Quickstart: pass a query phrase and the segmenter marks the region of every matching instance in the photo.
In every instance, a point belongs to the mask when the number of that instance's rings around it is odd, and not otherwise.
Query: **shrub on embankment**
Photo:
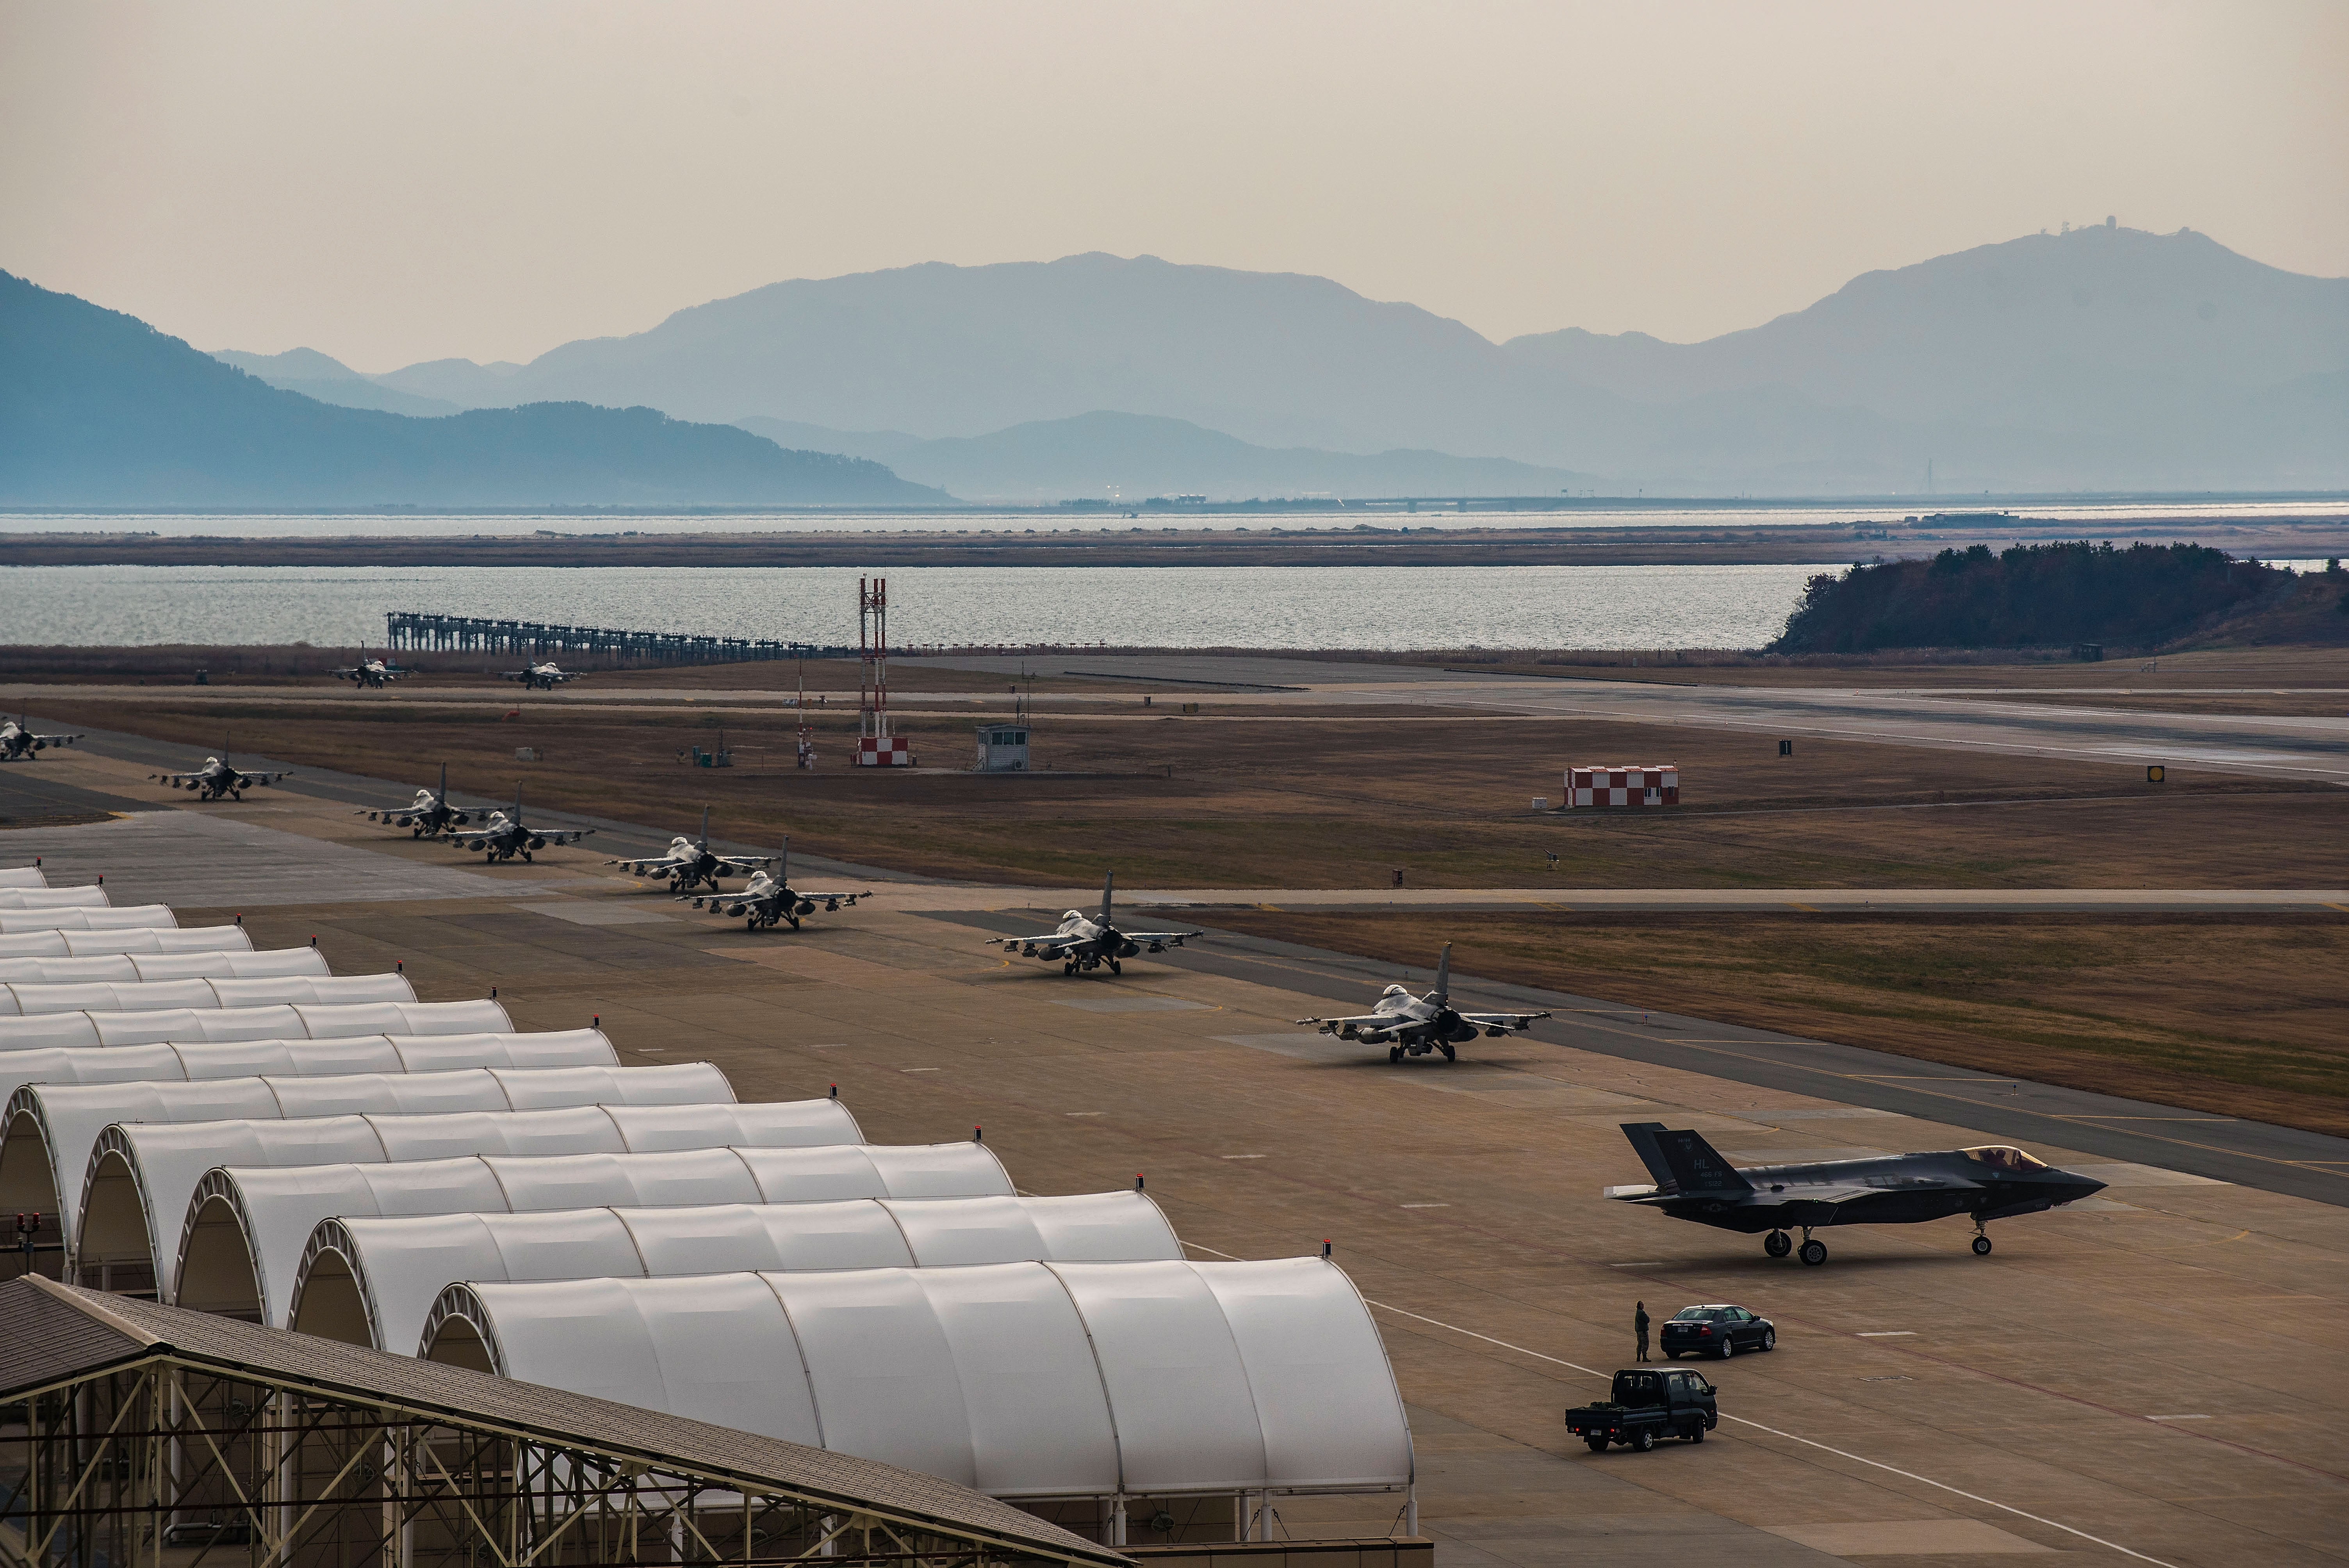
[[[1930,559],[1857,564],[1840,575],[1814,576],[1771,652],[1853,654],[1885,648],[1978,647],[2019,648],[2091,643],[2134,648],[2156,647],[2289,592],[2294,574],[2195,544],[2135,544],[2124,549],[2081,542],[2012,547],[1994,553],[1987,545],[1942,552]]]

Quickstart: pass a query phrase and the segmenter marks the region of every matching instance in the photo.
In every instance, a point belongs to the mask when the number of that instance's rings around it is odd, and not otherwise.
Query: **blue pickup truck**
[[[1603,1452],[1612,1442],[1647,1452],[1662,1438],[1672,1437],[1698,1443],[1719,1423],[1715,1390],[1701,1373],[1692,1369],[1640,1367],[1616,1373],[1609,1399],[1568,1410],[1564,1419],[1569,1432],[1583,1439],[1592,1452]]]

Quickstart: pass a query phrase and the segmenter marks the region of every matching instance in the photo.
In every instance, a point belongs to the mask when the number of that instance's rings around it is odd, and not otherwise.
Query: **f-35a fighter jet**
[[[1086,973],[1106,965],[1112,975],[1122,974],[1121,960],[1145,952],[1159,953],[1203,934],[1200,931],[1164,932],[1123,931],[1114,923],[1112,910],[1114,872],[1106,875],[1101,908],[1097,920],[1073,909],[1065,912],[1060,926],[1051,934],[999,940],[1004,951],[1049,961],[1061,960],[1064,975]]]
[[[434,837],[452,828],[466,826],[470,820],[468,812],[451,808],[448,800],[447,765],[443,764],[438,790],[419,789],[414,802],[405,809],[366,810],[357,814],[390,826],[409,828],[412,837]]]
[[[1987,1256],[1993,1248],[1984,1230],[1987,1221],[2041,1212],[2091,1196],[2106,1183],[2049,1166],[2019,1148],[1999,1145],[1813,1163],[1733,1168],[1697,1133],[1651,1122],[1620,1125],[1653,1178],[1654,1185],[1608,1187],[1605,1197],[1661,1209],[1672,1217],[1747,1234],[1765,1233],[1764,1252],[1776,1259],[1796,1250],[1787,1230],[1803,1230],[1799,1256],[1806,1265],[1826,1262],[1826,1245],[1811,1235],[1814,1228],[1866,1223],[1914,1223],[1951,1216],[1971,1216],[1976,1228],[1972,1252]]]
[[[1497,1038],[1528,1027],[1531,1022],[1551,1016],[1548,1012],[1502,1013],[1462,1013],[1452,1006],[1449,996],[1450,943],[1442,947],[1434,988],[1423,996],[1414,996],[1401,984],[1387,986],[1371,1014],[1346,1017],[1298,1019],[1299,1025],[1310,1024],[1342,1039],[1388,1045],[1391,1063],[1439,1049],[1447,1061],[1456,1059],[1455,1047],[1480,1037]]]
[[[531,662],[522,671],[500,672],[500,678],[521,682],[528,689],[543,689],[551,691],[559,684],[577,678],[576,673],[561,671],[553,662]]]
[[[84,737],[80,734],[46,735],[36,734],[27,728],[30,718],[26,716],[17,720],[0,719],[0,761],[35,760],[38,752],[51,747],[67,746]]]
[[[267,787],[292,775],[292,770],[248,771],[235,769],[220,757],[210,756],[200,769],[188,772],[155,774],[150,777],[176,789],[183,788],[198,793],[200,800],[210,801],[226,798],[241,800],[245,789]]]
[[[329,672],[333,676],[369,689],[383,689],[392,681],[417,673],[413,668],[397,665],[382,658],[367,658],[362,648],[360,660],[356,665],[338,668]]]
[[[843,906],[853,907],[859,898],[871,896],[869,892],[824,892],[795,891],[788,882],[788,838],[779,857],[761,864],[741,893],[730,895],[717,892],[692,899],[692,907],[746,920],[746,929],[753,931],[787,922],[793,930],[799,929],[802,917],[812,913],[820,903],[826,913],[835,913]]]
[[[638,860],[610,860],[605,863],[625,867],[632,875],[667,881],[672,892],[682,894],[705,883],[712,892],[721,892],[719,878],[725,875],[748,875],[776,863],[772,857],[741,857],[719,854],[710,850],[708,833],[709,809],[705,807],[698,840],[678,834],[664,855]]]
[[[595,830],[556,830],[530,828],[522,818],[522,794],[519,785],[512,808],[491,810],[483,826],[473,831],[450,836],[466,851],[483,853],[489,864],[509,860],[518,855],[527,863],[533,860],[533,851],[551,846],[573,843],[592,834]]]

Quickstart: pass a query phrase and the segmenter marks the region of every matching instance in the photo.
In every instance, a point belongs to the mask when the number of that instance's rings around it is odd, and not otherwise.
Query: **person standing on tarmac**
[[[1650,1332],[1651,1319],[1644,1308],[1644,1301],[1635,1303],[1634,1325],[1637,1342],[1637,1360],[1644,1364],[1650,1360]]]

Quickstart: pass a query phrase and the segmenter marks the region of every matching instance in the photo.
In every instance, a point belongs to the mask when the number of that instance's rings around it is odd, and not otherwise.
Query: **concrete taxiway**
[[[2246,1140],[2235,1175],[2211,1174],[2183,1144],[2222,1136],[2206,1116],[2112,1103],[1835,1046],[1591,1005],[1523,1038],[1475,1042],[1457,1063],[1405,1062],[1295,1028],[1292,1018],[1367,1000],[1392,973],[1344,956],[1219,935],[1112,978],[1072,979],[984,944],[1061,903],[1029,889],[988,913],[958,889],[909,885],[790,934],[705,919],[569,850],[468,875],[495,891],[369,900],[370,871],[394,887],[449,853],[354,819],[344,802],[295,794],[163,813],[140,861],[108,877],[126,903],[202,876],[265,946],[319,938],[339,970],[386,969],[396,956],[428,998],[499,994],[523,1028],[603,1022],[628,1062],[714,1060],[747,1099],[840,1093],[876,1141],[985,1137],[1025,1190],[1055,1193],[1126,1187],[1140,1172],[1196,1256],[1268,1257],[1333,1247],[1380,1320],[1414,1423],[1422,1523],[1446,1565],[1607,1564],[1724,1558],[1755,1568],[1846,1562],[1985,1564],[2050,1550],[2176,1565],[2338,1563],[2349,1519],[2349,1207],[2291,1189],[2334,1170],[2315,1144],[2271,1167]],[[1649,1119],[1694,1128],[1740,1162],[2011,1141],[2112,1183],[2096,1200],[1993,1225],[1994,1255],[1973,1258],[1962,1222],[1830,1233],[1826,1267],[1768,1261],[1754,1243],[1604,1202],[1601,1185],[1644,1179],[1616,1124]],[[1558,1417],[1630,1358],[1632,1303],[1661,1317],[1688,1303],[1740,1301],[1779,1325],[1779,1349],[1703,1367],[1723,1391],[1723,1425],[1708,1444],[1593,1456],[1568,1439]],[[1281,1499],[1278,1529],[1297,1537],[1386,1533],[1392,1503]],[[221,861],[218,831],[192,819],[234,821],[265,856]],[[294,879],[318,903],[266,904],[267,885]],[[139,795],[85,758],[90,783]],[[1461,977],[1479,1002],[1513,994]]]

